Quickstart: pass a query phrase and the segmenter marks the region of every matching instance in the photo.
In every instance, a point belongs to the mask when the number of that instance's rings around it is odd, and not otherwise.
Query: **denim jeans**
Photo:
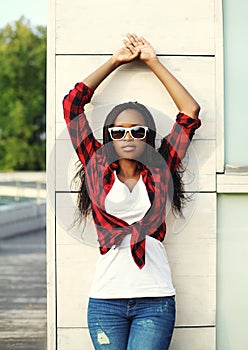
[[[159,297],[145,298],[123,299],[98,299],[90,298],[88,308],[88,325],[91,337],[95,350],[167,350],[169,347],[174,328],[175,320],[175,298],[173,297]]]

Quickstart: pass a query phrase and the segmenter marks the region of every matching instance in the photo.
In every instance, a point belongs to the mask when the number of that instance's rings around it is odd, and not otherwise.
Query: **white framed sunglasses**
[[[141,140],[145,138],[149,129],[147,126],[141,126],[137,125],[129,128],[121,127],[117,126],[108,128],[109,133],[112,140],[121,140],[125,138],[127,133],[128,132],[129,132],[132,138],[136,140]]]

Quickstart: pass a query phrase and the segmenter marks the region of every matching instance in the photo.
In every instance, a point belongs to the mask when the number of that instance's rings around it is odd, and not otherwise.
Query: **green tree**
[[[46,28],[42,26],[32,27],[29,21],[23,17],[12,25],[8,25],[4,28],[0,30],[0,170],[41,170],[45,169],[45,111],[46,71]]]

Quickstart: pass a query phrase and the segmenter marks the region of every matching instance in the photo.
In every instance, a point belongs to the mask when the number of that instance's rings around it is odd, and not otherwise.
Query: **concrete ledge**
[[[225,175],[217,175],[217,193],[248,193],[248,176],[238,175],[229,175],[223,174]]]
[[[17,198],[25,197],[26,198],[46,198],[46,190],[42,189],[37,186],[36,188],[31,188],[20,186],[5,186],[7,185],[1,186],[0,184],[0,195],[3,196],[9,196]]]
[[[243,166],[237,165],[238,166],[232,165],[226,165],[225,168],[225,173],[223,174],[217,174],[217,193],[248,193],[248,165],[241,165]]]
[[[13,181],[26,182],[31,182],[29,181],[44,183],[46,182],[46,173],[44,172],[34,172],[20,171],[18,172],[0,172],[0,182],[9,182]]]
[[[35,200],[29,202],[23,203],[13,204],[0,207],[0,238],[4,238],[15,235],[21,234],[27,232],[41,229],[45,228],[46,224],[46,201],[41,199],[39,203]]]

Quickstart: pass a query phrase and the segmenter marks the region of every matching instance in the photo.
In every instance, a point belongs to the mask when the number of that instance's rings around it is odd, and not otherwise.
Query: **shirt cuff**
[[[75,87],[78,92],[82,93],[82,97],[84,97],[84,102],[85,104],[89,102],[90,102],[91,98],[94,93],[94,90],[93,90],[89,87],[83,82],[80,82],[76,84]]]
[[[201,125],[201,120],[197,118],[193,118],[188,116],[185,114],[180,112],[177,116],[176,121],[179,125],[181,125],[186,128],[191,128],[196,129],[200,127]]]

